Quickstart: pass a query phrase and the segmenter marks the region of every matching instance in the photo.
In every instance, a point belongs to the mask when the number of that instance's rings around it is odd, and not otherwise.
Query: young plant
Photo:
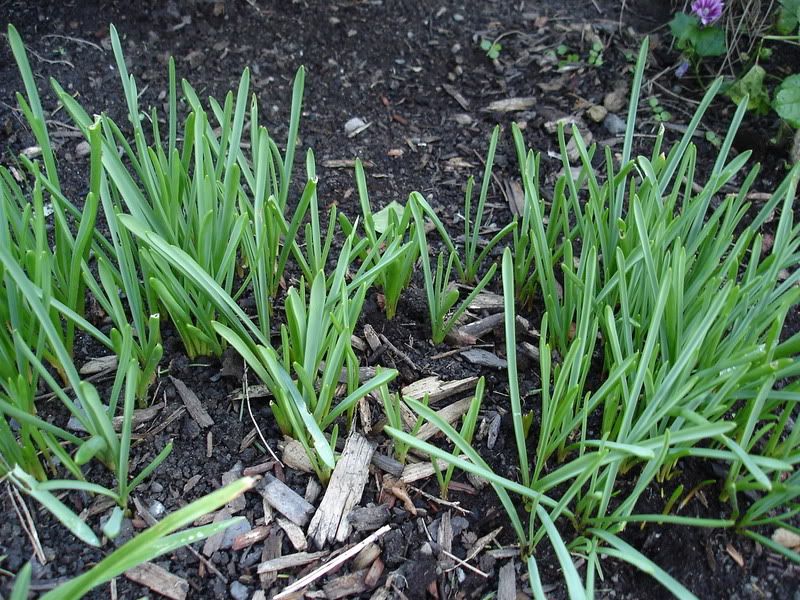
[[[13,25],[8,25],[8,40],[24,83],[27,98],[17,92],[17,102],[34,135],[41,152],[44,169],[24,156],[19,157],[34,181],[34,213],[25,212],[26,201],[15,185],[4,186],[2,202],[10,209],[16,204],[16,208],[28,222],[15,219],[18,233],[21,227],[35,227],[33,235],[39,247],[30,246],[23,249],[40,252],[38,260],[43,260],[45,250],[50,253],[48,274],[41,268],[37,269],[39,277],[35,283],[49,291],[54,299],[82,316],[84,311],[85,287],[81,271],[81,264],[88,259],[93,240],[97,236],[94,226],[99,200],[100,164],[92,162],[89,189],[81,213],[72,207],[71,216],[58,201],[51,202],[53,217],[53,246],[51,251],[45,226],[44,209],[44,183],[58,195],[61,191],[55,157],[48,134],[45,115],[42,108],[33,74],[30,67],[22,40]],[[75,337],[75,324],[67,320],[63,325],[54,324],[63,328],[62,338],[71,358]],[[78,229],[73,235],[68,216],[78,217]],[[8,185],[12,180],[5,174],[3,178]]]
[[[98,586],[107,582],[135,567],[185,546],[205,539],[223,531],[244,518],[237,517],[180,531],[178,530],[225,505],[255,485],[254,478],[242,478],[191,503],[166,517],[118,548],[86,572],[63,583],[43,595],[43,599],[51,600],[82,597]],[[31,570],[29,562],[18,572],[11,598],[25,599],[29,596]],[[30,491],[25,486],[27,482],[22,481],[21,486],[22,491]]]
[[[393,429],[402,431],[409,430],[412,436],[416,436],[423,423],[422,417],[417,417],[414,423],[410,428],[406,426],[403,415],[405,407],[399,393],[390,393],[387,386],[380,387],[381,400],[386,418],[387,425]],[[410,445],[400,440],[394,440],[393,448],[394,456],[401,463],[405,465]],[[427,394],[422,401],[427,407],[428,401]]]
[[[346,239],[334,272],[329,280],[320,272],[313,279],[307,302],[304,283],[286,298],[286,323],[281,331],[282,346],[276,351],[271,341],[220,285],[181,249],[171,245],[130,217],[122,216],[121,221],[147,248],[205,293],[222,321],[213,323],[216,333],[236,350],[269,388],[273,395],[272,412],[283,432],[294,437],[303,444],[321,479],[326,482],[335,464],[334,445],[323,433],[342,415],[350,414],[359,399],[392,379],[397,373],[388,370],[359,386],[357,361],[350,345],[350,338],[369,286],[388,263],[396,258],[396,248],[386,253],[376,265],[370,256],[347,283],[345,277],[357,251],[352,248],[352,235]],[[344,369],[348,396],[334,406],[333,399]]]
[[[498,59],[500,54],[502,50],[502,45],[498,42],[489,40],[485,38],[481,40],[480,47],[492,61]]]
[[[419,402],[408,406],[444,432],[458,450],[451,454],[392,428],[389,432],[400,441],[486,478],[495,487],[522,545],[535,595],[545,594],[537,565],[537,546],[546,536],[556,552],[570,597],[592,596],[602,556],[611,556],[641,567],[681,599],[694,596],[617,535],[631,522],[651,522],[700,527],[738,528],[758,540],[757,525],[787,525],[797,509],[798,486],[791,474],[796,467],[800,436],[790,428],[798,397],[797,385],[776,390],[776,381],[793,381],[800,372],[800,334],[780,340],[788,311],[800,302],[800,273],[794,270],[800,250],[800,227],[794,223],[794,206],[800,173],[798,164],[746,226],[742,221],[750,208],[745,198],[757,172],[747,174],[738,192],[712,202],[716,194],[744,168],[747,154],[728,159],[732,142],[747,107],[740,105],[704,185],[694,186],[696,150],[690,141],[721,82],[711,87],[680,142],[666,153],[662,152],[663,135],[657,136],[651,157],[631,158],[633,129],[647,48],[646,42],[639,55],[619,173],[608,154],[602,186],[591,155],[577,131],[573,131],[581,160],[580,174],[573,176],[560,135],[565,172],[553,201],[564,216],[555,230],[555,244],[548,247],[548,230],[533,226],[529,236],[539,272],[533,290],[544,298],[546,311],[540,330],[540,403],[535,462],[529,465],[528,437],[535,421],[524,409],[513,355],[515,266],[509,250],[504,255],[503,268],[510,404],[520,469],[520,483],[496,476],[456,430]],[[652,514],[637,514],[637,503],[648,488],[667,477],[685,457],[728,465],[728,475],[715,482],[718,494],[731,506],[728,518],[702,518],[656,511]],[[533,183],[535,156],[518,148],[530,215],[541,215],[543,203]],[[769,247],[758,231],[772,213],[780,215]],[[569,557],[572,551],[586,557],[586,574],[582,580]],[[519,493],[530,518],[525,528],[511,497]],[[602,378],[589,387],[588,371],[602,361]],[[743,507],[744,494],[757,493],[763,499]],[[554,286],[556,267],[564,274],[560,290]],[[576,258],[571,250],[579,241],[582,253]],[[771,512],[785,504],[785,512]]]
[[[0,247],[0,262],[5,271],[23,295],[28,309],[38,321],[42,334],[63,368],[65,379],[76,396],[74,401],[68,396],[41,361],[16,333],[16,349],[24,355],[41,378],[89,436],[82,439],[68,433],[38,417],[33,410],[25,410],[0,397],[0,412],[39,433],[34,439],[43,441],[46,456],[53,455],[75,480],[53,480],[40,484],[35,489],[45,492],[37,498],[68,526],[75,526],[72,532],[88,543],[98,545],[98,541],[79,525],[79,519],[62,519],[67,509],[49,492],[59,489],[73,489],[110,496],[118,505],[113,523],[121,523],[122,510],[127,507],[130,492],[156,468],[172,450],[170,443],[133,480],[129,481],[129,456],[133,413],[140,374],[137,361],[132,358],[133,341],[130,326],[123,333],[119,367],[111,390],[108,407],[103,404],[96,389],[89,382],[82,381],[58,333],[52,324],[48,307],[52,303],[45,292],[36,288],[16,264],[6,249]],[[86,482],[80,467],[96,457],[116,476],[116,489],[108,489],[96,484]],[[123,394],[122,423],[120,435],[116,434],[113,422],[120,394]],[[11,470],[16,466],[7,463],[12,454],[4,454],[3,470]],[[62,445],[61,441],[75,445],[75,452],[71,456]],[[7,437],[11,432],[7,426],[0,429],[0,435]],[[24,471],[19,469],[14,476],[19,479]],[[115,533],[112,526],[107,533],[111,538]],[[3,440],[3,446],[8,446],[7,440]]]
[[[362,260],[366,259],[368,252],[372,251],[373,261],[380,261],[387,250],[399,244],[397,255],[376,278],[375,284],[384,294],[384,309],[388,320],[394,318],[401,293],[409,285],[413,272],[413,268],[419,254],[419,246],[414,235],[414,227],[412,223],[410,205],[402,206],[394,201],[377,213],[373,214],[369,199],[366,182],[366,176],[361,161],[356,158],[355,169],[356,180],[362,212],[362,224],[365,234],[365,244],[361,254]],[[344,215],[340,215],[339,221],[345,235],[354,235],[355,228]]]
[[[429,247],[427,241],[423,216],[423,205],[428,206],[420,194],[413,192],[408,200],[415,223],[415,229],[423,268],[424,282],[428,302],[433,342],[437,344],[442,342],[474,299],[486,286],[496,271],[496,264],[492,265],[488,271],[463,302],[451,311],[460,298],[458,290],[450,281],[456,259],[456,255],[452,249],[445,269],[443,254],[438,255],[435,275],[431,268]]]
[[[365,383],[360,384],[357,358],[351,346],[351,337],[368,289],[367,281],[352,289],[345,283],[344,276],[349,260],[349,239],[340,255],[339,268],[330,281],[330,289],[326,289],[326,277],[322,271],[316,274],[306,300],[306,285],[302,279],[299,289],[291,288],[285,301],[286,321],[281,327],[281,346],[276,352],[271,345],[253,344],[253,340],[244,339],[224,325],[216,324],[217,332],[236,349],[259,377],[269,388],[273,396],[272,412],[281,431],[301,441],[320,479],[326,482],[335,463],[333,452],[338,434],[337,418],[344,414],[351,423],[355,406],[360,399],[392,380],[398,374],[393,370],[384,370]],[[334,405],[338,387],[343,377],[346,388],[347,398]],[[331,427],[332,431],[329,442],[322,433]]]
[[[287,200],[300,112],[304,74],[301,67],[295,81],[292,114],[286,151],[283,157],[258,121],[258,111],[255,102],[250,107],[254,173],[240,146],[248,104],[249,71],[243,73],[235,100],[230,92],[222,106],[211,98],[209,115],[189,83],[183,82],[183,99],[191,110],[184,122],[182,138],[178,136],[178,98],[174,61],[169,62],[168,133],[162,137],[155,111],[150,114],[152,143],[148,145],[139,106],[136,82],[127,72],[118,35],[112,26],[112,43],[128,106],[128,118],[133,129],[133,139],[131,143],[118,126],[106,116],[102,118],[103,144],[102,162],[107,177],[109,197],[103,204],[109,224],[126,212],[170,243],[184,250],[230,294],[233,290],[241,239],[257,205],[266,206],[271,196],[278,213],[283,214]],[[144,283],[143,297],[157,299],[176,327],[190,356],[221,353],[223,348],[211,324],[216,315],[212,306],[207,303],[203,291],[195,288],[165,263],[144,250],[133,255]],[[80,105],[53,82],[56,92],[73,120],[88,138],[92,121]],[[270,215],[260,220],[267,224],[268,247],[275,248],[288,232]],[[273,261],[266,285],[273,293],[282,273],[276,271]],[[116,153],[117,144],[123,148],[123,157]],[[296,251],[296,242],[292,239],[288,243]]]
[[[475,431],[479,412],[482,402],[485,385],[485,378],[481,377],[478,381],[475,392],[472,399],[468,410],[463,419],[459,435],[467,444],[471,444]],[[451,482],[455,467],[451,462],[444,471],[440,470],[437,459],[431,462],[440,488],[440,497],[446,501],[448,497],[450,482]],[[427,406],[427,401],[422,402]],[[420,418],[417,422],[421,422]]]

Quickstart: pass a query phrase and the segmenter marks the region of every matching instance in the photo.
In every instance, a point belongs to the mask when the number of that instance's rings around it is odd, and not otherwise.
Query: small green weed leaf
[[[746,98],[748,98],[747,109],[760,114],[766,114],[769,109],[769,96],[764,84],[764,79],[767,72],[759,65],[754,65],[748,72],[732,84],[725,93],[734,103],[738,104]]]
[[[722,29],[718,27],[706,27],[698,30],[696,35],[694,47],[697,55],[702,57],[721,56],[725,54],[727,50],[726,46],[725,35]]]
[[[778,115],[789,123],[793,127],[800,128],[800,74],[795,74],[786,78],[779,87],[775,95],[773,106]]]
[[[394,200],[373,215],[373,222],[375,231],[382,234],[387,230],[390,217],[390,213],[394,213],[399,222],[402,218],[404,210],[404,206]]]
[[[693,41],[697,35],[699,22],[696,16],[687,14],[683,12],[677,12],[669,24],[672,34],[676,38],[679,48],[685,48],[688,42]]]
[[[795,32],[800,24],[800,0],[780,0],[781,7],[776,24],[776,28],[781,35],[789,35]]]

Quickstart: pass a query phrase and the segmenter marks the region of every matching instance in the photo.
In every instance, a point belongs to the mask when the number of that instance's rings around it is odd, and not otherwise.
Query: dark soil
[[[528,144],[544,153],[545,188],[552,187],[561,164],[546,154],[558,150],[557,138],[543,126],[565,115],[579,114],[631,77],[630,52],[636,53],[643,33],[652,33],[649,77],[661,74],[644,92],[657,95],[679,125],[687,122],[699,93],[668,70],[677,60],[663,25],[672,14],[666,2],[629,1],[623,13],[614,1],[547,0],[539,3],[387,0],[251,2],[0,2],[3,29],[12,22],[25,40],[51,122],[64,191],[76,201],[85,194],[87,162],[76,150],[81,139],[48,91],[47,77],[54,77],[91,112],[106,112],[123,124],[126,111],[109,41],[109,23],[119,30],[130,69],[139,83],[141,106],[163,105],[168,56],[175,56],[179,75],[189,80],[201,96],[220,97],[235,86],[245,65],[274,139],[285,139],[292,79],[299,64],[308,69],[301,127],[302,149],[313,148],[317,157],[321,207],[335,204],[351,218],[359,212],[352,169],[325,168],[326,161],[358,157],[369,162],[368,180],[372,203],[376,208],[418,189],[430,200],[448,226],[459,227],[467,176],[482,177],[482,160],[494,124],[523,123]],[[152,402],[164,406],[156,419],[142,426],[131,469],[134,473],[171,440],[175,449],[162,466],[134,495],[150,510],[169,512],[221,486],[224,473],[269,460],[259,443],[241,444],[253,427],[246,409],[229,397],[241,388],[241,380],[220,374],[222,363],[212,359],[189,362],[165,327],[165,355]],[[630,526],[625,538],[701,598],[798,598],[800,568],[727,531]],[[362,498],[362,506],[390,502],[392,530],[381,542],[386,569],[378,587],[390,579],[408,598],[479,598],[497,590],[499,569],[510,559],[484,555],[475,565],[489,575],[487,580],[467,570],[441,571],[428,535],[448,508],[412,491],[417,517],[380,491],[382,473],[377,468]],[[485,418],[505,414],[505,372],[472,366],[456,353],[436,358],[451,349],[446,343],[436,347],[429,342],[424,298],[413,288],[401,299],[398,316],[388,323],[372,297],[363,318],[407,354],[413,366],[388,352],[376,362],[400,368],[402,385],[434,373],[447,380],[476,374],[487,377]],[[250,597],[262,584],[256,572],[264,542],[243,550],[219,550],[209,558],[216,574],[184,548],[155,562],[190,582],[192,598]],[[88,549],[47,514],[28,501],[47,560],[34,568],[35,589],[42,590],[87,569],[112,549]],[[463,474],[454,477],[463,490],[450,493],[469,513],[450,512],[460,531],[453,540],[453,553],[463,557],[473,541],[506,521],[490,488],[477,492]],[[0,159],[5,165],[33,141],[17,109],[14,94],[23,88],[8,46],[0,42]],[[752,146],[764,166],[755,189],[770,191],[785,173],[786,149],[762,143],[764,127],[776,130],[775,122],[752,120],[736,143],[740,151]],[[602,597],[665,598],[667,592],[641,572],[610,560],[603,563],[605,579],[597,585]],[[10,493],[2,494],[0,532],[0,567],[13,574],[32,556],[31,546],[10,503]],[[578,66],[563,70],[541,58],[562,43],[583,57],[588,56],[590,34],[598,35],[606,46],[601,67]],[[179,378],[197,394],[216,423],[205,432],[185,413],[162,427],[182,405],[167,375]],[[649,489],[645,511],[658,512],[679,482],[687,489],[715,475],[687,463],[677,479]],[[482,439],[478,448],[501,474],[514,476],[515,452],[502,435],[512,427],[504,416],[497,445],[490,452]],[[566,595],[554,556],[542,543],[541,572],[555,599]],[[492,101],[517,96],[537,99],[530,110],[503,115],[484,110]],[[726,515],[712,488],[702,502],[692,501],[686,511],[713,519]],[[514,173],[516,161],[509,135],[503,135],[496,162],[499,179]],[[254,400],[253,413],[273,449],[280,439],[267,407]],[[500,188],[494,184],[489,199],[492,221],[502,226],[512,217]],[[703,125],[723,137],[732,106],[720,100]],[[274,466],[273,473],[303,495],[310,475]],[[259,494],[248,494],[243,514],[252,526],[264,517]],[[587,118],[586,127],[600,143],[621,147],[621,139]],[[640,142],[646,148],[657,126],[645,105],[639,125]],[[119,598],[135,598],[149,591],[121,577],[114,587]],[[503,50],[493,63],[479,47],[480,38],[494,39],[503,34]],[[354,138],[346,137],[343,124],[355,116],[372,125]],[[534,366],[522,364],[523,392],[538,387]],[[79,512],[93,501],[74,492],[66,498]],[[701,138],[701,166],[711,164],[714,149]],[[285,579],[264,583],[268,597],[286,585]],[[378,453],[389,454],[391,443],[377,434]],[[497,541],[506,546],[514,542],[508,525]],[[97,350],[87,343],[77,351],[81,361]],[[433,477],[418,487],[438,496]],[[97,588],[92,597],[109,598],[109,586]],[[11,578],[1,577],[0,593],[9,591]],[[145,523],[134,516],[128,534]],[[517,589],[529,589],[520,574]],[[310,569],[297,568],[292,574],[299,577]],[[283,553],[294,551],[284,538]],[[668,128],[670,141],[681,134]],[[101,513],[88,518],[96,526]]]

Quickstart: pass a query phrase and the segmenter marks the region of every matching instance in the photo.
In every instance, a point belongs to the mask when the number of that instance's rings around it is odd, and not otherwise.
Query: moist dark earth
[[[200,95],[219,98],[237,86],[243,67],[250,66],[252,84],[274,139],[285,140],[294,72],[302,63],[307,69],[299,158],[307,147],[316,152],[321,206],[335,205],[352,219],[359,211],[352,169],[329,166],[358,157],[366,162],[371,201],[376,209],[415,190],[422,192],[454,231],[462,225],[463,190],[468,176],[482,177],[482,160],[494,124],[504,125],[489,196],[490,222],[501,227],[512,218],[500,183],[513,177],[516,162],[507,129],[512,120],[522,124],[528,144],[543,153],[543,188],[551,190],[561,162],[546,157],[559,144],[546,125],[566,115],[580,114],[630,79],[634,56],[645,33],[652,37],[645,95],[655,95],[674,116],[666,137],[674,142],[702,93],[693,83],[676,79],[671,71],[679,57],[669,46],[668,22],[672,9],[667,2],[628,1],[623,8],[613,1],[474,2],[430,1],[267,2],[238,0],[227,2],[0,2],[0,24],[14,23],[26,43],[57,148],[63,190],[76,201],[86,193],[87,158],[78,151],[81,138],[47,90],[52,76],[91,113],[105,112],[122,124],[126,111],[109,41],[109,24],[119,29],[129,69],[138,80],[141,105],[163,108],[168,56],[176,58],[178,75],[190,81]],[[172,511],[221,486],[223,474],[270,460],[261,444],[248,437],[254,428],[246,407],[232,397],[243,385],[219,359],[187,360],[175,333],[164,327],[165,354],[152,396],[161,413],[140,428],[131,471],[135,472],[171,440],[174,452],[133,495],[152,511]],[[360,506],[388,504],[391,530],[380,542],[385,569],[377,584],[398,597],[478,598],[497,592],[499,569],[513,559],[519,593],[529,592],[522,562],[503,550],[514,542],[507,525],[491,548],[474,562],[487,578],[466,569],[437,569],[436,529],[448,510],[454,524],[453,554],[462,558],[475,539],[504,524],[504,514],[490,489],[477,490],[462,473],[449,497],[461,505],[457,510],[409,489],[417,516],[381,489],[384,472],[374,468]],[[800,568],[743,538],[726,531],[636,526],[625,531],[625,538],[701,598],[799,598]],[[488,382],[482,419],[501,415],[501,436],[491,451],[481,439],[477,447],[499,473],[513,477],[514,452],[507,415],[505,372],[471,365],[447,344],[431,345],[424,301],[417,279],[401,300],[397,317],[387,322],[374,296],[370,298],[356,334],[368,323],[406,354],[408,361],[388,350],[374,362],[399,368],[402,386],[434,373],[447,380],[482,374]],[[241,550],[220,549],[203,562],[185,548],[154,562],[189,582],[191,598],[249,598],[263,586],[268,598],[287,585],[287,578],[260,579],[256,569],[267,542],[287,554],[295,551],[274,523],[268,540]],[[99,551],[86,547],[28,499],[46,561],[33,567],[34,590],[42,591],[91,567],[113,547]],[[8,166],[33,140],[16,108],[15,92],[24,89],[6,43],[0,44],[0,160]],[[778,132],[775,121],[748,117],[736,150],[752,149],[763,167],[754,190],[771,191],[785,172],[787,148],[763,141]],[[10,591],[11,575],[32,557],[32,548],[3,486],[0,531],[0,594]],[[663,598],[669,594],[643,573],[606,559],[598,597]],[[645,513],[661,510],[670,493],[681,483],[687,488],[717,476],[704,466],[685,463],[674,480],[653,486],[643,500]],[[596,35],[604,42],[603,65],[562,68],[541,58],[562,43],[585,58]],[[185,411],[169,376],[181,379],[199,397],[215,424],[203,431]],[[567,597],[555,558],[545,544],[537,562],[552,598]],[[136,598],[153,592],[122,577],[93,591],[92,597]],[[693,515],[719,519],[727,512],[711,489],[702,502],[695,500],[685,508]],[[253,414],[272,449],[282,441],[265,404],[254,399]],[[715,104],[703,127],[723,137],[733,108],[724,99]],[[310,475],[274,464],[270,472],[304,495]],[[492,101],[513,97],[535,98],[526,110],[503,114],[485,110]],[[645,104],[639,118],[637,145],[646,150],[658,126]],[[598,143],[621,147],[621,138],[589,118],[583,124]],[[260,495],[248,492],[242,514],[254,527],[264,516]],[[534,363],[521,364],[523,393],[539,386]],[[479,47],[480,40],[502,37],[500,57],[493,62]],[[75,352],[78,364],[103,350],[83,339]],[[370,126],[349,138],[343,125],[355,116]],[[77,511],[91,507],[93,499],[73,493],[66,498]],[[317,591],[352,568],[347,564],[311,586]],[[713,162],[713,147],[700,138],[701,166]],[[488,335],[488,348],[504,356],[503,336]],[[435,478],[413,484],[434,497],[439,494]],[[390,441],[373,433],[380,454],[391,455]],[[145,526],[134,509],[130,530]],[[536,326],[540,310],[533,306],[527,315]],[[307,573],[312,567],[290,570],[293,579]],[[354,533],[347,543],[358,542],[366,533]],[[101,515],[92,513],[88,521],[96,527]],[[108,477],[97,469],[86,477]],[[624,118],[625,107],[611,108]],[[796,313],[788,325],[796,331]],[[370,598],[373,589],[356,596]]]

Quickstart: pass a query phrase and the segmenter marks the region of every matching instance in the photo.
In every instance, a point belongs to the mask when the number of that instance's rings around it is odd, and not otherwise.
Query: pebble
[[[236,600],[247,600],[249,597],[249,589],[244,585],[237,581],[234,581],[230,586],[230,596]]]
[[[148,512],[156,519],[160,518],[166,511],[165,507],[159,500],[153,500],[148,507]]]
[[[163,485],[156,481],[153,481],[150,485],[150,491],[157,494],[162,492],[164,488],[163,489]]]
[[[344,126],[344,131],[348,136],[352,134],[359,129],[366,125],[365,121],[358,117],[353,117],[346,122]]]
[[[251,530],[251,524],[246,520],[242,520],[228,527],[223,534],[223,538],[220,548],[226,549],[231,547],[235,538]]]
[[[607,115],[608,111],[604,106],[600,105],[593,105],[585,112],[591,120],[597,123],[602,122]]]
[[[77,145],[75,149],[77,156],[81,158],[86,156],[90,154],[91,148],[88,142],[82,141]]]
[[[608,132],[613,135],[623,134],[626,130],[626,124],[619,116],[613,113],[608,113],[603,121],[603,125]]]

